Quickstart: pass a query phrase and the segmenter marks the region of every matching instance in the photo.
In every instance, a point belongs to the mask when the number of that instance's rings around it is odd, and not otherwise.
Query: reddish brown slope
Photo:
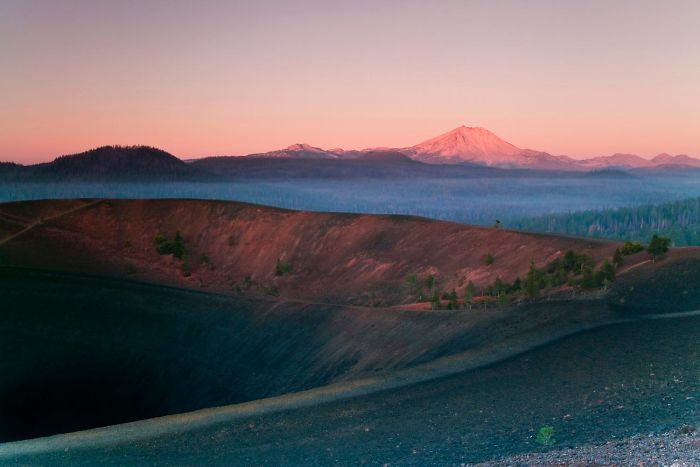
[[[238,203],[188,200],[145,200],[123,201],[103,201],[46,221],[0,246],[0,263],[106,273],[217,291],[233,291],[238,286],[244,289],[247,275],[256,283],[245,294],[279,294],[284,297],[308,300],[379,304],[397,304],[409,299],[404,280],[410,273],[422,278],[433,274],[440,289],[461,291],[471,279],[478,286],[488,285],[498,277],[509,282],[526,273],[532,259],[540,267],[571,249],[589,252],[597,261],[612,254],[616,244],[611,242],[529,234],[408,217],[299,212]],[[159,232],[171,238],[179,231],[185,240],[187,256],[185,261],[157,254],[153,241]],[[0,205],[0,217],[22,213],[25,217],[45,216],[45,212],[55,213],[54,201]],[[274,274],[278,258],[290,264],[291,272],[282,276]],[[496,261],[491,265],[485,265],[484,256],[490,252]],[[187,277],[183,274],[183,263],[190,273]],[[60,208],[74,208],[76,201]]]

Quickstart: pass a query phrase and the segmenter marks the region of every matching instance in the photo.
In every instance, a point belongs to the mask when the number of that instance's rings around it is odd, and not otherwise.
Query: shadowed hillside
[[[551,326],[546,319],[556,316],[561,328],[570,332],[583,322],[594,323],[611,315],[605,307],[594,307],[584,302],[570,309],[555,303],[485,314],[463,313],[424,313],[229,297],[91,276],[44,272],[0,267],[0,292],[4,307],[0,317],[0,348],[5,356],[0,362],[0,442],[69,431],[263,398],[411,367],[481,346],[499,346],[506,339],[525,332],[543,333]],[[528,319],[512,319],[515,314]]]
[[[77,180],[95,180],[114,181],[137,180],[193,180],[211,178],[205,171],[192,166],[163,150],[147,146],[103,146],[77,154],[60,156],[51,162],[22,167],[15,165],[13,174],[29,180],[50,180],[54,181]],[[8,171],[0,169],[0,174]]]
[[[661,260],[654,263],[648,260],[636,266],[631,266],[616,280],[608,294],[607,299],[610,303],[620,308],[631,309],[647,313],[657,313],[690,310],[700,308],[700,288],[696,285],[700,284],[700,248],[684,248],[672,250]]]

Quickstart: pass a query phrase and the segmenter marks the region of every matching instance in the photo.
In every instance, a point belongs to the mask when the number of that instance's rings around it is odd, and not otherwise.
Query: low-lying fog
[[[406,180],[366,179],[294,179],[282,180],[260,179],[219,183],[166,182],[150,183],[102,183],[98,182],[24,183],[5,182],[0,185],[0,202],[50,198],[190,198],[234,200],[287,208],[307,210],[419,215],[432,218],[466,223],[490,225],[498,218],[507,226],[508,221],[527,217],[584,210],[661,203],[700,195],[700,181],[695,176],[671,175],[650,177],[637,176],[590,175],[511,177],[463,178],[414,178]]]

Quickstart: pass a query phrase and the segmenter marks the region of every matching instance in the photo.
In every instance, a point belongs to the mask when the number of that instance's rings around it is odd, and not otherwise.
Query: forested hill
[[[7,183],[12,182],[46,183],[53,182],[68,182],[72,184],[81,181],[104,182],[115,182],[138,181],[144,182],[199,181],[208,181],[217,180],[217,177],[203,169],[194,166],[185,162],[163,150],[147,146],[103,146],[77,154],[60,156],[50,162],[24,166],[11,163],[0,163],[0,181]]]
[[[507,227],[530,231],[558,233],[581,236],[590,236],[624,240],[647,241],[654,233],[671,238],[674,246],[700,246],[700,197],[685,200],[656,205],[649,205],[637,207],[589,211],[560,215],[545,216],[517,221]]]

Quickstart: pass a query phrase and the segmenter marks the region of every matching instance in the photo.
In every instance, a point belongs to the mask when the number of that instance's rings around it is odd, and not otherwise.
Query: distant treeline
[[[511,227],[528,231],[560,233],[581,236],[591,236],[621,240],[646,241],[655,233],[671,238],[674,246],[700,246],[700,198],[693,198],[664,204],[612,209],[584,211],[576,213],[538,217],[514,222]]]

